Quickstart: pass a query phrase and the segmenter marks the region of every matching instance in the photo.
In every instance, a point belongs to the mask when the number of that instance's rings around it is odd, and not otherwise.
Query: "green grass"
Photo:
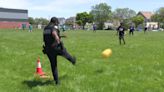
[[[0,88],[0,92],[163,92],[164,88],[164,32],[149,32],[145,34],[142,32],[135,32],[134,36],[125,35],[125,39],[127,44],[125,45],[119,45],[118,41],[118,37],[116,36],[116,32],[112,31],[97,31],[95,34],[91,31],[66,31],[67,38],[63,38],[66,47],[69,52],[77,57],[77,65],[73,66],[72,64],[62,57],[58,56],[58,63],[59,77],[61,84],[58,86],[54,85],[50,68],[50,64],[47,57],[42,53],[42,30],[34,30],[34,32],[22,31],[17,32],[16,30],[2,30],[1,28],[0,33]],[[38,55],[41,59],[41,62],[43,71],[50,75],[52,79],[35,79],[34,74],[36,70],[36,62]],[[102,51],[107,48],[111,48],[113,52],[112,56],[107,59],[103,59],[101,56]]]

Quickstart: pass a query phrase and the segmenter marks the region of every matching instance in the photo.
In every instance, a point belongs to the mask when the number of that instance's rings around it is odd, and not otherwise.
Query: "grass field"
[[[66,31],[67,38],[63,38],[66,47],[69,52],[77,57],[77,64],[74,66],[69,62],[65,59],[59,56],[58,59],[58,63],[59,77],[61,84],[58,86],[54,85],[52,78],[48,79],[35,79],[34,74],[36,70],[36,61],[38,56],[40,57],[43,71],[50,75],[52,77],[51,73],[50,66],[48,59],[42,52],[42,30],[36,30],[33,32],[10,30],[2,30],[1,28],[0,33],[0,92],[164,92],[164,32],[149,32],[145,34],[142,32],[135,32],[134,36],[125,35],[127,45],[119,45],[118,41],[118,37],[116,36],[116,32],[112,31],[97,31],[95,34],[91,31]],[[111,48],[113,52],[112,56],[108,59],[104,59],[100,56],[102,51],[107,48]]]

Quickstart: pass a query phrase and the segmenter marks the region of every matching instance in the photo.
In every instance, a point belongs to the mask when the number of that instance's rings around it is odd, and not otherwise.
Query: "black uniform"
[[[130,26],[129,30],[130,28],[129,35],[133,35],[133,31],[135,30],[133,26]]]
[[[145,34],[148,28],[145,26],[144,31]]]
[[[55,39],[52,35],[52,32],[55,31],[56,31],[59,37],[60,37],[60,33],[58,29],[55,27],[58,27],[52,24],[50,24],[44,28],[43,37],[44,42],[45,46],[45,51],[49,59],[51,64],[51,68],[54,80],[55,80],[56,84],[60,83],[59,82],[58,77],[57,62],[57,56],[60,55],[64,57],[68,60],[73,64],[75,64],[76,60],[74,56],[73,58],[67,51],[65,47],[64,47],[62,42],[59,44],[58,45]],[[53,45],[51,44],[55,44],[55,46]]]
[[[117,28],[117,32],[119,35],[119,41],[121,45],[121,41],[122,39],[125,45],[124,34],[125,28],[121,25]]]

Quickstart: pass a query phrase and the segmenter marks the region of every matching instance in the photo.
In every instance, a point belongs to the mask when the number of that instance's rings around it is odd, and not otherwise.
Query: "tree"
[[[70,21],[67,21],[66,20],[65,25],[72,26],[74,25],[74,22]]]
[[[164,28],[164,7],[160,7],[162,8],[159,8],[151,18],[153,22],[154,21],[159,22],[160,27]]]
[[[110,6],[105,3],[101,3],[99,4],[98,4],[94,6],[92,6],[92,9],[90,13],[91,15],[92,13],[93,19],[97,24],[98,22],[98,29],[103,29],[104,23],[105,22],[110,18],[111,14],[111,6]]]
[[[50,21],[44,18],[35,18],[35,23],[36,25],[40,24],[47,25],[49,22]]]
[[[134,24],[135,22],[136,27],[141,24],[143,24],[144,20],[145,19],[141,16],[136,16],[132,18],[131,19]]]
[[[35,25],[35,20],[31,17],[28,18],[29,23],[33,25],[34,23]]]
[[[43,25],[47,25],[49,22],[50,21],[45,18],[41,18],[40,20],[41,20]]]
[[[136,16],[136,12],[135,11],[128,8],[117,8],[113,13],[113,17],[121,21],[121,20],[126,19],[132,18],[132,17]]]
[[[131,23],[130,19],[124,19],[122,22],[124,27],[126,30],[129,29]]]
[[[74,29],[76,24],[75,23],[76,18],[75,17],[71,17],[67,19],[66,18],[65,25],[66,25],[70,27],[72,29]]]
[[[76,23],[80,25],[81,27],[82,25],[84,30],[84,27],[87,22],[90,23],[94,20],[93,19],[92,15],[87,13],[88,12],[83,12],[81,13],[77,13],[76,18]]]

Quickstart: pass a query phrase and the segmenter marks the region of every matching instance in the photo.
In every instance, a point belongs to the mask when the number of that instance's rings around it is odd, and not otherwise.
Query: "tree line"
[[[126,29],[127,28],[130,26],[128,25],[133,23],[136,27],[144,23],[144,18],[141,16],[136,16],[137,14],[134,10],[127,8],[118,8],[113,11],[111,10],[111,6],[106,3],[99,3],[101,4],[97,4],[91,7],[91,11],[88,13],[89,12],[85,12],[77,13],[76,16],[76,23],[80,26],[84,27],[86,24],[87,23],[92,23],[96,24],[98,29],[103,29],[105,21],[106,22],[110,22],[114,23],[123,22],[123,23]],[[160,27],[164,28],[164,7],[161,7],[155,12],[151,19],[153,20],[151,21],[158,22],[160,26]],[[29,23],[32,24],[41,24],[46,25],[50,21],[44,18],[35,18],[29,17]],[[75,24],[73,23],[65,23],[71,25],[71,24]]]
[[[37,18],[29,17],[28,20],[30,24],[35,25],[42,24],[43,25],[47,25],[49,22],[49,20],[45,18]]]
[[[129,28],[130,24],[134,24],[136,28],[139,25],[143,25],[144,21],[144,17],[142,16],[137,16],[137,14],[134,10],[127,8],[119,8],[115,9],[112,13],[111,9],[111,5],[110,7],[109,5],[105,3],[101,3],[99,4],[98,4],[94,6],[92,6],[92,8],[90,12],[88,14],[87,12],[77,13],[76,18],[77,24],[82,25],[80,26],[84,26],[87,22],[90,23],[96,23],[98,27],[98,29],[103,29],[104,26],[104,22],[113,22],[111,23],[118,22],[123,22],[123,23],[125,27],[125,28]],[[162,7],[158,9],[151,18],[152,21],[154,22],[158,22],[160,27],[164,28],[164,7]]]

